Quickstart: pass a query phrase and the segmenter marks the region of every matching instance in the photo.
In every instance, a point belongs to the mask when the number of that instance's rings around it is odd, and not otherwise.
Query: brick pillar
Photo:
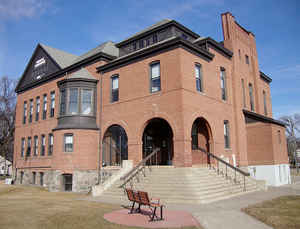
[[[192,155],[191,146],[191,142],[190,140],[178,139],[176,140],[174,140],[174,152],[173,165],[176,167],[191,167],[192,165]]]
[[[137,165],[142,159],[142,142],[129,142],[128,145],[128,160],[132,160],[133,162],[133,166]]]

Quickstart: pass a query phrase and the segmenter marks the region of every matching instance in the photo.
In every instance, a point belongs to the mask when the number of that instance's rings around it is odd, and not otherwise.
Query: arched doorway
[[[125,132],[124,128],[118,125],[111,125],[106,131],[103,138],[102,145],[102,166],[119,166],[121,165],[123,160],[128,160],[128,140],[126,132]]]
[[[167,121],[163,119],[159,118],[152,118],[148,123],[144,130],[143,135],[143,159],[153,152],[154,149],[159,148],[159,152],[147,164],[158,165],[172,165],[173,155],[173,133],[172,129]]]
[[[212,136],[210,127],[207,121],[203,118],[197,118],[194,122],[192,126],[191,134],[192,142],[191,147],[192,145],[192,163],[193,165],[198,164],[203,164],[210,163],[210,158],[204,153],[199,150],[200,147],[210,153],[211,149]]]

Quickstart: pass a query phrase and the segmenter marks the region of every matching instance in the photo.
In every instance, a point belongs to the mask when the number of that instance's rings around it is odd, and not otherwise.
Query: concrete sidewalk
[[[295,183],[290,185],[286,185],[281,187],[269,187],[268,191],[260,191],[254,192],[224,200],[218,201],[213,203],[198,205],[172,206],[168,205],[168,208],[185,210],[191,212],[194,216],[199,221],[201,225],[207,229],[242,229],[269,229],[272,228],[250,216],[241,211],[241,209],[253,204],[259,203],[266,200],[270,200],[281,196],[292,195],[300,195],[300,176]]]
[[[300,176],[293,179],[293,184],[281,186],[282,187],[271,187],[266,191],[258,191],[245,194],[234,197],[229,199],[223,200],[218,201],[213,203],[192,205],[186,205],[168,204],[166,209],[174,210],[178,210],[190,212],[199,222],[204,228],[209,229],[256,229],[270,229],[271,227],[242,212],[241,209],[254,204],[259,203],[266,200],[270,200],[281,196],[292,195],[300,195]],[[105,199],[89,197],[86,200],[116,204],[120,205],[123,204],[129,204],[127,203],[122,203]]]

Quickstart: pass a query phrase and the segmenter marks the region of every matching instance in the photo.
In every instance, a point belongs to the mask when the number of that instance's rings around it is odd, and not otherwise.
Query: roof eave
[[[227,57],[231,58],[233,56],[233,52],[223,46],[210,37],[208,37],[206,38],[201,40],[194,43],[195,44],[205,44],[206,42],[212,45],[216,48],[224,53]]]
[[[139,38],[144,37],[152,33],[163,29],[171,25],[173,25],[181,29],[187,33],[195,38],[201,37],[200,36],[192,31],[186,27],[182,25],[174,20],[171,21],[164,24],[149,30],[143,33],[137,35],[133,37],[131,37],[116,44],[116,48],[117,46],[118,48],[131,42],[135,40],[138,40]]]
[[[264,73],[261,71],[260,72],[260,77],[268,83],[271,83],[272,81],[272,79]]]
[[[182,45],[191,49],[206,57],[207,59],[211,60],[214,58],[214,54],[211,53],[206,50],[199,47],[188,41],[187,41],[180,37],[175,37],[175,38],[168,41],[148,48],[144,50],[139,52],[135,52],[131,54],[130,54],[124,58],[117,59],[104,65],[100,66],[96,68],[99,73],[120,65],[124,64],[134,59],[136,59],[140,57],[169,47],[177,45]]]
[[[266,116],[264,116],[260,114],[253,112],[243,109],[244,116],[245,115],[247,115],[255,119],[263,121],[270,123],[271,123],[285,127],[286,125],[285,123]]]

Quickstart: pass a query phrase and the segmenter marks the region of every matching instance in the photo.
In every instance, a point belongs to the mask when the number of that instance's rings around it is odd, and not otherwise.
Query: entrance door
[[[172,130],[169,124],[164,120],[159,118],[155,118],[150,120],[144,131],[143,138],[143,159],[150,155],[156,148],[160,148],[159,149],[158,153],[151,158],[147,163],[149,165],[171,165],[173,157],[173,135]]]

